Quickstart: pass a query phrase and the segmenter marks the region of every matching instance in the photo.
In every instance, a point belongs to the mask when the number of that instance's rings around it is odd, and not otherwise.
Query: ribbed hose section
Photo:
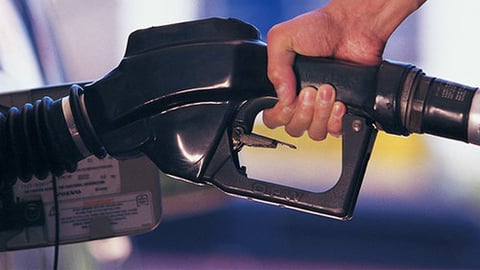
[[[77,162],[84,158],[85,154],[79,151],[72,138],[71,132],[66,122],[62,108],[62,100],[53,100],[49,97],[44,97],[33,104],[27,103],[20,109],[12,106],[6,114],[0,113],[0,188],[13,185],[17,178],[25,182],[30,180],[34,176],[40,179],[45,179],[50,173],[59,176],[65,172],[74,172],[77,166]],[[70,94],[69,100],[74,100],[77,106],[79,102],[78,88]],[[76,107],[73,115],[75,119],[82,118]],[[94,153],[98,156],[103,157],[105,153],[97,149]]]

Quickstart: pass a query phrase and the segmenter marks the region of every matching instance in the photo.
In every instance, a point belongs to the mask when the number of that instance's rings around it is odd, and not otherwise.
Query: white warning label
[[[116,196],[109,196],[88,200],[81,201],[75,200],[62,202],[59,209],[60,227],[60,241],[80,239],[92,239],[100,237],[109,237],[121,234],[127,234],[144,232],[154,227],[154,212],[152,198],[150,192],[142,192],[140,193],[133,193]],[[55,210],[54,205],[50,203],[45,208],[47,219],[49,224],[55,224]],[[49,226],[50,236],[50,240],[53,241],[54,232],[55,226]]]
[[[76,199],[96,196],[117,193],[121,191],[121,182],[118,161],[110,157],[100,160],[94,157],[88,157],[78,163],[78,169],[73,173],[67,173],[57,178],[58,200]],[[29,196],[41,196],[44,202],[49,202],[53,201],[52,186],[52,182],[51,178],[40,180],[34,178],[26,184],[18,180],[14,187],[16,197],[23,198]]]

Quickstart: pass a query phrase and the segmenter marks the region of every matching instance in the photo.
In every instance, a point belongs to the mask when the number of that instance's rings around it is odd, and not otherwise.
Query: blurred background
[[[381,133],[377,139],[352,222],[342,222],[230,197],[212,188],[198,187],[162,177],[164,215],[161,224],[153,231],[146,234],[60,247],[60,269],[437,269],[479,268],[480,236],[478,213],[480,209],[480,167],[475,163],[480,157],[480,148],[429,136],[412,135],[405,139]],[[265,38],[269,28],[278,23],[324,5],[327,1],[309,0],[186,0],[166,1],[144,0],[88,0],[78,1],[70,0],[16,1],[0,0],[0,90],[7,91],[69,81],[85,81],[97,79],[116,66],[122,58],[129,33],[136,29],[208,17],[233,17],[254,24]],[[387,45],[385,58],[415,64],[430,75],[472,85],[480,85],[476,67],[479,61],[476,12],[480,6],[480,2],[472,1],[429,1],[398,28]],[[299,150],[264,150],[244,149],[240,162],[248,167],[249,176],[264,179],[320,192],[331,187],[339,176],[340,164],[340,139],[332,138],[320,143],[313,143],[307,138],[291,139],[281,130],[268,130],[258,121],[255,132],[294,143]],[[51,269],[53,249],[43,249],[3,253],[0,258],[5,269]]]

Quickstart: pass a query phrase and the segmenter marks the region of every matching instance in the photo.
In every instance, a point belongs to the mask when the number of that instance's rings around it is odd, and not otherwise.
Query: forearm
[[[427,0],[331,0],[328,5],[323,8],[323,12],[329,14],[336,22],[341,21],[347,24],[351,24],[358,29],[364,28],[365,30],[375,34],[379,39],[386,42],[390,36],[395,30],[408,16],[419,8]]]

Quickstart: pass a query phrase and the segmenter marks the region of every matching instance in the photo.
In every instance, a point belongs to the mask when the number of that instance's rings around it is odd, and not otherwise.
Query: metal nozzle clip
[[[267,148],[275,148],[279,145],[283,145],[292,149],[298,148],[294,145],[261,135],[253,133],[246,133],[243,127],[236,127],[233,129],[232,138],[235,151],[239,151],[244,146],[256,147]]]

